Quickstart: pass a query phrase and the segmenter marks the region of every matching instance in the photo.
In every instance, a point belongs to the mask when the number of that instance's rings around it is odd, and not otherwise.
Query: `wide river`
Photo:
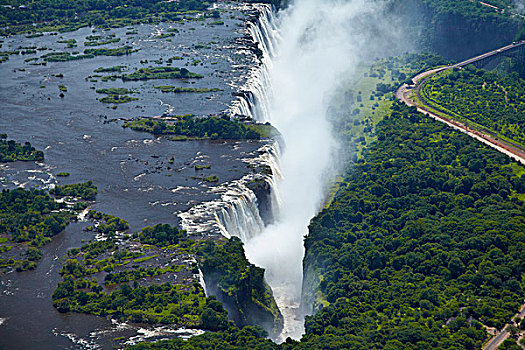
[[[225,4],[221,12],[222,25],[213,25],[211,19],[154,25],[144,25],[93,32],[92,28],[84,28],[74,32],[29,39],[22,35],[2,38],[2,51],[34,46],[43,49],[29,55],[11,55],[9,60],[0,64],[0,132],[19,142],[30,141],[36,148],[45,151],[45,163],[21,162],[0,165],[1,188],[45,188],[54,183],[74,183],[93,180],[99,191],[94,209],[124,218],[135,232],[144,226],[162,223],[176,224],[179,220],[177,214],[199,203],[217,198],[212,188],[226,182],[239,179],[251,171],[243,159],[256,157],[262,142],[185,141],[176,142],[122,128],[121,118],[144,116],[158,116],[164,113],[206,115],[226,110],[233,100],[232,93],[243,84],[250,69],[254,68],[255,58],[239,39],[245,35],[246,11]],[[20,273],[14,272],[0,275],[0,349],[45,349],[110,348],[115,345],[114,338],[133,336],[146,331],[138,326],[114,324],[104,318],[79,314],[61,314],[52,307],[51,296],[59,280],[60,258],[71,248],[80,246],[92,238],[83,228],[88,224],[80,222],[70,225],[49,244],[42,249],[44,256],[36,270]],[[183,58],[173,61],[172,66],[187,67],[190,71],[204,75],[203,79],[186,81],[174,80],[154,80],[134,82],[102,81],[93,71],[100,67],[124,66],[127,74],[139,68],[166,65],[166,61],[175,56]],[[127,56],[115,57],[101,56],[91,59],[33,65],[25,60],[54,51],[84,51],[83,43],[89,35],[113,36],[121,41],[101,47],[129,45],[140,50]],[[123,87],[137,91],[137,101],[119,105],[115,109],[96,100],[105,95],[97,94],[95,89]],[[223,89],[212,93],[161,93],[157,85]],[[197,175],[219,175],[219,184],[204,183]],[[195,164],[211,165],[211,169],[196,174]],[[57,42],[75,39],[78,47],[66,48],[66,44]],[[71,174],[68,178],[56,178],[56,173],[65,171]],[[67,87],[64,97],[60,97],[59,83]],[[170,33],[179,30],[173,37],[157,38],[161,34]]]

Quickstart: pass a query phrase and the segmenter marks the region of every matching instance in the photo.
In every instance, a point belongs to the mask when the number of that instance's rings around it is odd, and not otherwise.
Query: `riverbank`
[[[141,134],[121,127],[120,120],[147,115],[154,116],[171,113],[207,115],[220,113],[232,102],[232,95],[245,80],[245,71],[256,63],[256,58],[244,40],[244,21],[254,13],[249,5],[221,3],[217,8],[224,24],[210,24],[217,19],[187,20],[104,30],[86,28],[57,35],[46,33],[39,37],[11,36],[4,38],[3,49],[10,50],[19,46],[43,48],[35,53],[12,55],[0,65],[0,70],[5,77],[0,84],[5,115],[0,122],[0,128],[16,140],[27,140],[45,152],[45,163],[11,163],[2,165],[2,188],[35,187],[47,189],[57,184],[67,184],[92,180],[100,190],[93,209],[127,219],[132,232],[157,223],[180,224],[178,215],[201,203],[219,198],[216,188],[226,186],[255,171],[245,160],[258,157],[264,141],[208,140],[173,142],[165,138]],[[51,296],[59,280],[60,259],[69,249],[82,246],[94,237],[83,231],[85,223],[71,225],[43,249],[43,258],[36,270],[20,274],[14,273],[0,276],[2,285],[0,334],[4,345],[13,348],[70,346],[89,347],[112,346],[114,338],[129,337],[153,331],[151,326],[112,323],[104,318],[75,313],[59,314],[52,306]],[[170,64],[188,67],[205,77],[194,81],[177,81],[182,87],[211,90],[202,93],[166,94],[154,89],[158,81],[123,82],[112,78],[112,66],[130,72],[146,67],[165,64],[175,56]],[[87,38],[96,35],[121,39],[104,44],[106,48],[117,48],[121,45],[131,45],[134,51],[129,56],[103,56],[43,64],[32,59],[51,52],[68,52],[72,57]],[[124,84],[139,99],[120,104],[115,108],[98,102],[96,90],[122,88]],[[29,304],[37,317],[28,321],[29,313],[24,311]],[[166,330],[156,334],[177,336],[177,332]],[[64,172],[70,173],[68,177],[56,177]],[[217,181],[209,182],[204,179],[213,176]],[[158,38],[164,33],[175,34]]]

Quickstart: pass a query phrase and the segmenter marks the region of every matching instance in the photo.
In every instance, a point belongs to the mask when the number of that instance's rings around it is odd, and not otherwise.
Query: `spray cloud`
[[[385,23],[383,18],[386,2],[362,0],[296,0],[275,19],[270,20],[261,31],[266,38],[259,38],[269,56],[263,59],[264,63],[258,84],[254,89],[264,94],[258,98],[259,105],[254,114],[261,121],[270,121],[282,134],[285,145],[280,161],[282,177],[276,186],[280,199],[280,211],[275,223],[266,227],[261,233],[245,242],[246,253],[251,262],[266,269],[266,275],[285,320],[284,330],[281,340],[289,336],[299,338],[303,331],[302,318],[295,313],[300,301],[302,279],[303,237],[308,231],[308,224],[320,209],[335,171],[337,145],[333,136],[327,113],[330,97],[341,82],[342,78],[351,76],[360,61],[372,55],[387,42],[391,48],[396,30],[384,28],[392,22]]]

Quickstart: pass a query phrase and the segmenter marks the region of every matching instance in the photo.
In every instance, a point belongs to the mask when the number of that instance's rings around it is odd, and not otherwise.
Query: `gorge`
[[[265,180],[270,192],[270,200],[273,213],[272,220],[264,223],[252,202],[256,197],[245,193],[218,216],[224,236],[238,236],[244,241],[247,258],[256,265],[265,268],[266,276],[284,318],[284,329],[279,339],[283,341],[288,337],[299,339],[303,332],[304,312],[311,306],[301,305],[301,298],[304,248],[303,239],[308,232],[309,222],[319,211],[326,200],[327,193],[339,169],[343,155],[334,136],[329,113],[332,96],[340,85],[355,74],[358,64],[380,51],[378,46],[398,35],[390,26],[379,21],[385,15],[383,3],[356,0],[344,2],[307,0],[292,2],[289,7],[276,14],[270,6],[263,6],[258,21],[250,23],[249,32],[261,51],[261,65],[254,71],[232,113],[249,117],[260,122],[269,122],[279,130],[280,136],[267,156],[266,162],[271,172]]]
[[[395,91],[419,73],[449,65],[450,69],[432,81],[424,98],[474,120],[490,134],[522,141],[524,75],[522,56],[503,57],[493,73],[469,66],[453,69],[454,59],[469,57],[500,43],[525,39],[525,23],[511,11],[513,0],[494,0],[505,12],[475,1],[429,0],[264,0],[260,1],[144,0],[144,4],[123,0],[127,6],[79,12],[66,30],[56,21],[56,32],[22,20],[25,8],[2,9],[2,20],[13,14],[13,26],[2,28],[0,72],[7,77],[0,84],[4,114],[0,122],[7,163],[0,165],[1,174],[0,249],[0,347],[177,349],[353,349],[357,350],[478,349],[497,331],[514,335],[525,323],[518,318],[523,299],[525,171],[511,159],[397,101]],[[51,214],[30,199],[42,195],[69,219],[50,233],[38,221]],[[54,12],[31,8],[38,16],[49,16],[88,0],[50,4]],[[22,162],[27,155],[8,155],[20,148],[39,153],[38,162]],[[72,189],[89,186],[89,200],[81,201]],[[80,44],[105,48],[75,51]],[[461,101],[449,97],[461,90]]]

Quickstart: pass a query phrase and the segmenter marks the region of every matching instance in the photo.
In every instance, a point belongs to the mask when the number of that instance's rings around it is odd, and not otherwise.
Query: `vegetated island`
[[[165,85],[167,86],[155,86],[153,87],[162,91],[160,92],[167,93],[203,93],[214,92],[223,91],[222,89],[216,88],[193,88],[177,87],[169,85]]]
[[[98,46],[105,45],[107,44],[120,42],[121,38],[114,37],[117,35],[113,33],[106,37],[104,37],[100,35],[91,35],[86,37],[86,41],[84,42],[84,46]]]
[[[203,78],[203,75],[198,74],[191,72],[185,68],[169,67],[154,67],[150,68],[142,68],[133,73],[122,75],[121,78],[124,81],[136,81],[140,80],[163,79],[199,79]]]
[[[132,73],[127,74],[95,75],[89,76],[85,79],[100,78],[104,82],[109,80],[113,81],[120,79],[125,82],[128,81],[142,81],[156,79],[201,79],[205,76],[191,72],[185,68],[169,67],[164,67],[152,67],[139,69]],[[158,89],[166,90],[162,92],[207,92],[222,91],[218,89],[206,89],[176,88],[172,86],[162,86]],[[96,69],[95,73],[119,73],[126,68],[123,66],[115,66],[106,68],[102,67]],[[102,93],[111,93],[109,90]]]
[[[36,150],[30,143],[26,141],[23,145],[12,140],[8,140],[7,134],[0,134],[0,163],[19,161],[42,161],[44,158],[44,154],[41,150]]]
[[[88,182],[73,184],[57,185],[51,189],[50,189],[49,193],[61,197],[66,197],[64,196],[72,197],[76,197],[87,200],[91,201],[95,200],[96,196],[98,193],[97,187],[93,183],[92,181],[86,181]]]
[[[116,66],[108,67],[100,67],[94,70],[94,72],[99,73],[118,72],[120,72],[126,68],[126,66],[120,65]]]
[[[136,93],[136,91],[130,90],[126,88],[104,88],[102,89],[96,89],[96,93],[102,94],[106,94],[108,96],[98,99],[101,103],[125,103],[137,100],[139,99],[127,95],[130,94]]]
[[[190,115],[186,115],[167,119],[149,118],[143,118],[126,122],[123,127],[138,131],[143,131],[158,135],[175,135],[170,138],[177,141],[204,139],[249,139],[256,140],[274,137],[278,134],[277,130],[268,123],[264,124],[252,123],[243,123],[226,115],[218,117],[213,116],[207,117],[201,117]]]
[[[232,310],[236,310],[235,322],[240,326],[258,323],[261,317],[266,321],[265,325],[271,334],[278,334],[282,327],[282,318],[273,298],[271,291],[264,281],[263,270],[249,263],[246,258],[240,240],[226,240],[215,237],[188,237],[185,231],[167,224],[158,224],[152,227],[144,227],[140,232],[129,234],[129,227],[126,220],[91,210],[87,216],[97,224],[88,228],[99,234],[100,239],[80,247],[69,250],[60,273],[63,279],[53,294],[53,305],[61,312],[78,312],[111,317],[121,321],[141,323],[166,324],[178,327],[218,331],[237,328],[228,318],[228,312],[214,296],[207,297],[199,281],[199,266],[203,269],[209,281],[214,280],[221,293],[218,297]],[[263,336],[268,333],[257,327],[257,333]]]
[[[47,193],[43,190],[32,189],[28,190],[21,189],[9,190],[3,190],[0,197],[0,270],[4,272],[14,268],[18,271],[22,271],[35,268],[38,261],[42,255],[38,248],[51,241],[51,238],[65,229],[66,225],[77,217],[76,211],[85,209],[88,204],[83,200],[93,200],[97,192],[97,188],[90,182],[81,184],[57,186],[51,192],[57,197],[62,198],[67,196],[71,198],[67,201],[56,201]]]
[[[44,62],[63,62],[79,60],[84,59],[91,59],[97,56],[120,56],[129,55],[139,50],[138,49],[134,49],[130,46],[123,46],[118,48],[104,48],[88,49],[84,50],[83,54],[71,54],[70,52],[62,51],[51,52],[43,55],[39,58]]]

